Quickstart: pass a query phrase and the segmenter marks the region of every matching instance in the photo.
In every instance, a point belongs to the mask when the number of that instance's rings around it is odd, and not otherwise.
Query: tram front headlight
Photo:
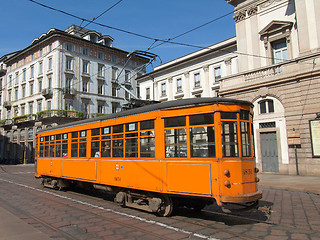
[[[224,185],[229,188],[231,187],[231,184],[229,180],[225,180],[227,181],[224,181]]]
[[[230,171],[227,169],[224,170],[224,175],[228,177],[230,177]]]

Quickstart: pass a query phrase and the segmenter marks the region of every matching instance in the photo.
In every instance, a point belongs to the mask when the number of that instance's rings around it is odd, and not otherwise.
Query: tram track
[[[212,232],[224,232],[229,234],[238,239],[257,239],[257,236],[250,236],[250,232],[244,235],[229,228],[228,223],[232,222],[236,224],[233,225],[242,224],[265,224],[269,226],[283,227],[291,230],[296,227],[286,225],[282,225],[245,216],[216,212],[205,209],[198,213],[193,212],[189,209],[182,209],[178,214],[168,218],[157,218],[151,214],[149,216],[138,210],[126,208],[122,208],[112,202],[111,197],[109,200],[105,200],[105,195],[95,191],[73,190],[65,192],[61,192],[44,188],[38,184],[36,180],[30,177],[30,173],[16,172],[8,172],[0,174],[0,176],[4,174],[8,180],[20,186],[24,185],[29,188],[64,199],[75,200],[74,202],[81,204],[86,204],[91,207],[93,206],[102,211],[98,214],[97,211],[89,212],[102,219],[104,219],[113,223],[114,224],[123,224],[120,222],[115,222],[118,220],[106,217],[103,212],[111,212],[134,219],[159,226],[165,227],[172,230],[179,231],[183,231],[191,237],[202,239],[210,239],[211,234],[201,234],[201,231],[188,231],[188,229],[193,229],[195,226],[202,227],[207,230],[212,230]],[[144,231],[144,234],[160,239],[167,239],[163,236],[155,236],[153,232],[148,233]],[[122,227],[126,228],[136,227],[126,222]],[[166,219],[174,220],[177,224],[167,224]],[[176,228],[175,226],[180,225],[190,226],[183,229]],[[55,200],[56,203],[61,203],[61,201]],[[226,226],[219,224],[224,222]],[[214,226],[215,222],[217,222],[217,226]],[[44,221],[47,225],[51,224]],[[43,221],[39,217],[38,220]],[[142,227],[141,230],[146,231]],[[138,231],[140,229],[134,229]],[[72,206],[70,207],[77,209]]]

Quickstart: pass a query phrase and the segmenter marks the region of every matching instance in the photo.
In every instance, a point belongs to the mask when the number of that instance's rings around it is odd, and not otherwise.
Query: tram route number
[[[115,182],[116,181],[120,181],[119,182],[121,181],[121,177],[114,177]]]
[[[252,175],[253,174],[253,170],[251,169],[243,169],[243,175]]]

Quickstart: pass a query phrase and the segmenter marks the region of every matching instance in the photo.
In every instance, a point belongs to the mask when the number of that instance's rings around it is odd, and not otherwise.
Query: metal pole
[[[298,162],[297,150],[297,146],[295,145],[294,144],[295,154],[296,168],[297,175],[299,175]]]

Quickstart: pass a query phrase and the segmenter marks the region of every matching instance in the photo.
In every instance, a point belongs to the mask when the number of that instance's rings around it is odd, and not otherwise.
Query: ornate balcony
[[[46,88],[42,90],[42,94],[46,99],[51,98],[52,98],[53,93],[51,88]]]
[[[4,101],[4,102],[3,106],[7,109],[11,109],[11,102],[9,101]]]
[[[77,92],[75,88],[71,87],[67,87],[63,89],[64,98],[74,98],[74,96],[75,96]]]
[[[84,115],[83,112],[79,111],[67,110],[45,110],[37,113],[38,117],[39,120],[51,118],[69,118],[78,119],[82,119]]]

